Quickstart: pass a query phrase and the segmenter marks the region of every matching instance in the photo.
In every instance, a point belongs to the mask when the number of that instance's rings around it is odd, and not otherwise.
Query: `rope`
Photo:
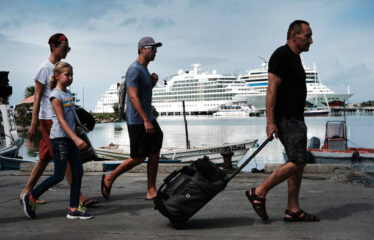
[[[27,159],[18,158],[14,158],[2,156],[0,154],[0,160],[7,160],[21,162],[35,162],[35,160]]]
[[[360,148],[362,147],[358,145],[351,141],[352,140],[347,139],[348,141],[349,142],[359,148]]]

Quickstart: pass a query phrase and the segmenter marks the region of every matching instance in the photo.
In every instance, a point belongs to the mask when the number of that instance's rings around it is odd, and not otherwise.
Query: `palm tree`
[[[34,95],[35,91],[35,87],[32,85],[27,87],[26,88],[24,94],[24,98],[27,98]]]

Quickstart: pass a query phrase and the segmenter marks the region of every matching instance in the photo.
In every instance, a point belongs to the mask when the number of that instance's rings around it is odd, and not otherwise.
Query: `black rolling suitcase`
[[[214,163],[210,162],[208,157],[201,158],[194,162],[190,166],[186,166],[179,170],[172,173],[164,179],[164,183],[160,187],[157,196],[154,200],[155,209],[170,220],[171,224],[176,228],[182,227],[184,223],[207,203],[217,194],[224,189],[229,181],[243,169],[272,138],[268,138],[231,176],[227,176],[225,172],[215,165]]]

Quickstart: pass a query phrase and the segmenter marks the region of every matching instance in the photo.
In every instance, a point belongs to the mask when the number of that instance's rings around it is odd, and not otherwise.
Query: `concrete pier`
[[[173,229],[166,218],[153,209],[153,202],[144,200],[146,193],[146,173],[128,173],[119,177],[113,186],[110,199],[106,200],[101,197],[100,184],[102,172],[86,172],[82,184],[82,193],[101,201],[97,205],[88,210],[96,216],[91,220],[69,220],[65,218],[68,205],[69,189],[65,180],[45,193],[41,198],[48,203],[44,205],[39,205],[36,219],[32,220],[26,218],[18,197],[28,178],[28,172],[12,171],[0,171],[0,200],[1,204],[0,213],[0,239],[102,239],[225,239],[372,239],[374,234],[374,188],[366,187],[362,184],[346,183],[332,173],[322,174],[305,174],[301,188],[300,201],[302,208],[306,211],[320,216],[321,221],[316,223],[284,223],[283,216],[287,199],[286,182],[277,186],[268,194],[266,203],[270,221],[264,224],[255,213],[244,194],[245,190],[256,186],[266,178],[268,174],[241,173],[218,195],[194,216],[189,220],[184,229],[178,230]],[[157,184],[159,187],[166,174],[159,173]]]

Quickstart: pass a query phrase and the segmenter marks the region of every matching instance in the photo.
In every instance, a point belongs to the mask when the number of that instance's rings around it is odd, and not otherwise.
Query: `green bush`
[[[370,101],[362,102],[361,105],[363,107],[374,107],[374,101],[372,100],[368,100]]]

